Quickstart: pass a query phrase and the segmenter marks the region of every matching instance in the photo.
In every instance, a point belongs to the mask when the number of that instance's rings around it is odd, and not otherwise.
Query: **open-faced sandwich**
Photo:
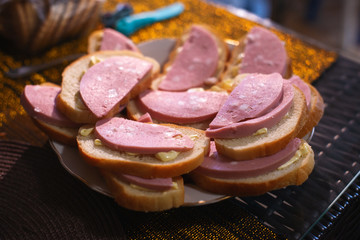
[[[177,42],[173,50],[170,54],[168,61],[164,67],[164,74],[153,84],[153,88],[165,91],[185,91],[192,88],[212,86],[217,82],[225,67],[229,52],[227,45],[212,29],[204,25],[191,25],[189,29],[185,31],[182,37],[178,38]]]

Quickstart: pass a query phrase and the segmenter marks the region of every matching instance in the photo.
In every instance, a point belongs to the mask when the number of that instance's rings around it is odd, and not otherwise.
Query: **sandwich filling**
[[[83,101],[87,108],[98,118],[106,117],[111,111],[120,111],[114,108],[119,107],[120,103],[139,82],[148,75],[152,68],[152,64],[149,62],[136,57],[124,56],[117,56],[108,58],[94,65],[87,70],[82,77],[80,83],[80,94]]]
[[[96,123],[94,131],[95,131],[95,136],[105,145],[111,149],[126,152],[138,154],[156,154],[160,152],[171,152],[169,151],[184,152],[193,149],[194,143],[190,137],[175,129],[170,127],[164,126],[133,121],[117,117],[100,120]]]
[[[213,119],[226,100],[228,96],[226,93],[214,92],[209,91],[183,92],[153,91],[148,90],[140,94],[136,102],[139,109],[143,112],[148,112],[151,116],[153,118],[159,121],[173,123],[185,124],[190,123],[195,123]]]
[[[206,137],[217,138],[236,138],[249,136],[258,133],[267,131],[258,131],[265,128],[270,128],[280,122],[286,115],[293,104],[294,90],[291,84],[284,81],[279,74],[275,73],[270,75],[252,74],[247,75],[233,91],[214,119],[210,124],[206,132]]]
[[[124,35],[117,31],[110,28],[105,28],[107,29],[104,29],[101,41],[100,50],[99,48],[100,51],[109,50],[127,50],[134,51],[138,52],[139,51],[135,44],[128,38]]]
[[[203,162],[195,171],[196,172],[211,177],[227,179],[239,179],[260,176],[278,169],[280,170],[285,168],[308,154],[309,151],[307,143],[298,138],[295,138],[283,149],[272,155],[264,157],[252,159],[250,160],[236,161],[220,154],[216,150],[215,142],[211,142],[209,155],[205,158]]]
[[[75,123],[70,120],[57,109],[56,104],[56,98],[60,92],[62,88],[56,86],[34,85],[26,85],[21,98],[21,103],[24,108],[29,115],[34,118],[56,126],[61,127],[79,127],[79,125]]]
[[[287,53],[284,44],[275,34],[268,30],[264,28],[260,27],[253,27],[247,35],[245,39],[245,45],[244,52],[240,56],[242,58],[238,68],[238,74],[245,73],[257,73],[268,74],[276,72],[284,76],[287,70],[287,64],[288,66],[287,57]]]
[[[189,36],[181,48],[180,52],[176,55],[171,67],[166,74],[165,77],[161,82],[159,86],[159,90],[170,91],[184,91],[190,88],[199,87],[203,86],[207,79],[213,77],[217,69],[219,57],[219,53],[216,39],[210,32],[203,28],[195,25],[190,30]]]

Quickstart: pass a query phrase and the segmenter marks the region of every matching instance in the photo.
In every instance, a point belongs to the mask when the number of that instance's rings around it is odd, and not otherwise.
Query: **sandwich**
[[[146,178],[159,178],[179,176],[189,172],[201,164],[204,154],[208,149],[209,141],[204,132],[193,128],[185,127],[180,127],[176,125],[163,125],[148,123],[134,121],[119,117],[99,120],[95,125],[85,125],[80,128],[77,140],[79,150],[85,161],[94,166],[101,168],[141,177]]]
[[[113,29],[109,28],[107,28],[103,29],[97,30],[91,33],[88,39],[88,53],[92,53],[98,51],[108,51],[113,50],[117,51],[122,50],[127,50],[137,52],[141,53],[140,52],[140,51],[136,45],[134,44],[132,40],[121,33]]]
[[[136,98],[130,101],[127,106],[127,113],[129,117],[134,120],[139,120],[139,118],[145,114],[149,114],[153,122],[158,123],[170,123],[179,125],[192,127],[203,130],[207,129],[210,123],[217,113],[229,95],[225,92],[205,91],[189,91],[177,92],[154,90],[149,89],[143,92]]]
[[[295,75],[288,79],[291,83],[297,87],[303,92],[306,99],[306,102],[308,110],[308,116],[306,120],[304,125],[301,130],[296,137],[303,138],[312,131],[313,128],[318,124],[322,117],[324,113],[325,104],[321,95],[315,87],[308,83],[302,80],[299,76]]]
[[[170,54],[167,62],[164,66],[164,74],[153,83],[153,88],[165,91],[185,91],[191,88],[201,87],[206,88],[215,84],[218,80],[225,67],[229,51],[225,42],[211,29],[207,26],[203,25],[191,25],[177,41],[175,46]]]
[[[29,115],[35,124],[52,139],[66,145],[76,145],[76,138],[79,126],[79,124],[73,122],[64,115],[57,109],[56,104],[56,98],[61,90],[60,86],[50,83],[44,83],[40,85],[29,85],[25,86],[24,90],[21,96],[21,103],[25,110]]]
[[[236,160],[243,160],[266,156],[276,153],[287,145],[291,140],[297,136],[304,125],[308,116],[308,111],[304,95],[300,89],[283,79],[281,75],[277,73],[271,74],[248,74],[243,78],[239,84],[231,93],[228,98],[211,123],[206,131],[207,136],[214,139],[217,151],[223,155]]]
[[[190,172],[201,164],[209,148],[209,140],[202,131],[187,127],[181,127],[174,125],[161,125],[134,121],[123,118],[113,117],[114,118],[100,120],[93,126],[85,125],[79,129],[77,141],[80,154],[87,163],[99,168],[115,200],[120,206],[137,211],[160,211],[181,206],[184,202],[184,184],[182,175]]]
[[[232,81],[240,74],[250,74],[255,73],[264,74],[279,73],[282,77],[287,79],[292,76],[291,66],[291,62],[286,50],[284,42],[280,40],[276,34],[263,27],[257,26],[253,28],[239,40],[239,44],[234,47],[231,52],[231,57],[227,64],[226,69],[222,75],[221,81],[216,85],[229,91],[233,90],[237,83]]]
[[[270,74],[247,74],[239,77],[239,82],[206,131],[206,135],[212,139],[210,147],[210,151],[200,166],[189,174],[192,180],[201,188],[214,193],[235,196],[255,196],[291,185],[301,185],[311,173],[314,167],[314,153],[309,144],[298,137],[309,117],[305,95],[302,90],[290,81],[285,79],[278,73]]]
[[[130,99],[135,97],[150,86],[154,78],[158,75],[160,68],[159,64],[154,59],[147,57],[135,52],[123,50],[124,51],[99,51],[84,56],[67,66],[63,72],[61,91],[57,98],[57,105],[60,111],[71,120],[78,123],[94,123],[99,119],[111,117],[120,112],[125,106]]]
[[[232,196],[256,196],[264,194],[267,192],[283,188],[292,185],[300,185],[306,181],[314,168],[314,153],[310,145],[306,142],[298,138],[294,138],[282,149],[276,153],[268,156],[253,159],[238,161],[219,154],[216,150],[215,143],[211,142],[210,154],[205,158],[201,166],[194,170],[189,175],[196,185],[205,190],[210,192]]]

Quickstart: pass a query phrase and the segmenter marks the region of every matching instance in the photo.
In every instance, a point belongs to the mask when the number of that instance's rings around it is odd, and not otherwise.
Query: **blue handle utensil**
[[[171,18],[177,16],[184,11],[184,5],[178,2],[168,6],[152,11],[136,14],[124,17],[117,21],[115,25],[115,29],[124,34],[128,36],[135,32],[141,28],[151,24],[157,22]]]

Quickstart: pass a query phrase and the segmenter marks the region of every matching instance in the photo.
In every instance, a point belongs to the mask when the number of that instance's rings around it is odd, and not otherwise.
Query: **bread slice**
[[[295,137],[296,137],[304,125],[308,116],[308,111],[304,94],[296,87],[294,87],[294,94],[293,103],[288,113],[284,116],[282,120],[272,127],[267,129],[267,132],[263,134],[257,134],[245,137],[232,139],[214,139],[216,144],[216,148],[219,153],[235,160],[245,160],[271,155],[282,149]]]
[[[86,107],[81,98],[79,90],[80,90],[80,81],[83,74],[90,66],[91,58],[95,57],[99,59],[104,59],[116,56],[130,56],[142,59],[152,63],[153,65],[152,71],[147,74],[130,92],[122,101],[120,104],[125,104],[129,99],[134,97],[144,90],[149,87],[152,81],[158,74],[160,70],[158,62],[151,58],[142,56],[141,54],[130,51],[100,51],[86,55],[77,60],[66,67],[62,74],[62,84],[61,86],[62,90],[57,99],[57,104],[58,108],[63,114],[76,123],[94,123],[99,119]]]
[[[270,191],[293,185],[300,185],[307,180],[314,167],[314,153],[310,146],[304,140],[301,144],[306,144],[308,151],[306,155],[302,155],[300,159],[288,165],[283,165],[284,167],[260,176],[240,179],[223,179],[211,177],[200,174],[195,171],[189,174],[196,184],[201,188],[213,193],[222,194],[233,196],[255,196],[263,194]]]
[[[174,176],[173,181],[177,187],[167,191],[156,191],[137,188],[117,178],[115,174],[109,171],[102,170],[101,172],[116,202],[121,206],[131,210],[147,212],[160,211],[167,210],[173,208],[180,207],[184,202],[184,195],[185,193],[183,180],[181,176],[175,177]]]
[[[102,30],[97,30],[92,32],[88,38],[88,46],[87,51],[88,53],[92,53],[98,51],[100,49],[102,37],[103,37],[103,30],[101,29]]]
[[[71,146],[75,146],[77,145],[76,138],[78,132],[78,128],[62,127],[56,126],[37,119],[32,118],[34,123],[45,133],[46,133],[49,138],[63,144]]]
[[[324,109],[325,107],[323,99],[321,95],[317,90],[315,87],[310,84],[308,84],[310,88],[311,92],[311,102],[308,117],[305,124],[297,136],[298,138],[302,138],[307,134],[318,124],[322,117],[324,113]]]
[[[90,125],[84,126],[79,129],[77,140],[79,151],[85,161],[91,165],[99,167],[106,170],[123,172],[121,173],[147,178],[164,178],[178,176],[187,173],[191,171],[201,164],[204,158],[204,154],[208,152],[209,148],[209,140],[203,131],[187,127],[181,127],[169,124],[164,124],[162,125],[174,128],[191,137],[194,141],[194,147],[191,151],[181,152],[174,160],[166,161],[162,161],[158,159],[152,154],[132,154],[113,150],[102,144],[96,144],[95,141],[94,131],[89,131],[87,135],[82,134],[84,129],[90,129],[94,126]]]
[[[130,119],[135,120],[137,121],[140,117],[146,113],[139,109],[135,101],[137,100],[130,100],[128,104],[126,110],[127,108],[127,114]],[[206,130],[208,127],[211,121],[212,120],[205,120],[207,121],[202,121],[197,123],[185,124],[178,124],[176,125],[190,127],[202,130]],[[152,119],[154,123],[166,123],[153,118]]]

